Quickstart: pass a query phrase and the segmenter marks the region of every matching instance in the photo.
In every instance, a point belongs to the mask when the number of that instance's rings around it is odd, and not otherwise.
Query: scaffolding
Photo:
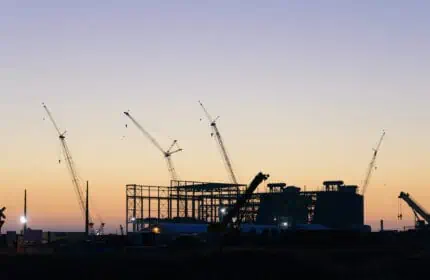
[[[202,223],[211,223],[219,221],[222,208],[229,208],[235,203],[240,195],[246,189],[246,185],[209,182],[186,181],[178,180],[171,180],[170,186],[153,186],[130,184],[126,185],[126,232],[129,232],[129,226],[131,226],[133,232],[140,231],[162,221]],[[257,212],[258,197],[254,195],[242,211],[245,220],[248,221],[254,220]]]

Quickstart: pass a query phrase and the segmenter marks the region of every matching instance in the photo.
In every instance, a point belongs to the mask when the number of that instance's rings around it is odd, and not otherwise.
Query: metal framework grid
[[[179,222],[208,223],[219,221],[219,213],[220,207],[229,207],[233,205],[239,196],[246,189],[246,185],[206,182],[172,180],[169,186],[151,186],[131,184],[126,185],[126,232],[129,232],[130,224],[133,232],[139,231],[155,223],[163,221]],[[241,215],[245,221],[250,222],[254,221],[258,210],[259,196],[255,194],[241,211]]]

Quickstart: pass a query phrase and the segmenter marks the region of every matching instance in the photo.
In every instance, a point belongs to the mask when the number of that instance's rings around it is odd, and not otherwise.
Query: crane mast
[[[177,140],[174,140],[170,147],[166,150],[164,150],[161,146],[150,133],[145,130],[130,114],[129,112],[124,112],[124,113],[135,125],[152,143],[163,155],[165,157],[167,165],[171,180],[178,180],[179,178],[173,164],[171,157],[172,154],[182,151],[183,149],[179,148],[177,142]]]
[[[203,110],[208,120],[213,131],[211,135],[215,135],[216,140],[221,151],[222,157],[225,165],[227,169],[228,174],[232,183],[237,184],[237,180],[233,170],[233,168],[222,138],[217,126],[216,122],[219,117],[213,119],[206,109],[203,104],[199,101],[199,103]]]
[[[71,177],[74,188],[75,193],[77,197],[79,206],[81,210],[82,215],[85,216],[86,209],[84,196],[83,191],[82,183],[78,175],[76,168],[66,141],[66,131],[62,132],[60,130],[51,113],[45,104],[43,102],[43,106],[49,118],[58,134],[62,149],[64,158],[67,164],[68,169]],[[93,230],[93,218],[89,214],[89,222],[88,224],[92,232]],[[99,231],[101,234],[103,231],[104,223],[102,221]]]
[[[369,164],[365,179],[363,184],[362,191],[363,196],[369,184],[371,176],[375,167],[376,158],[379,150],[382,143],[382,141],[385,135],[385,131],[383,131],[376,148],[374,151],[370,164]]]

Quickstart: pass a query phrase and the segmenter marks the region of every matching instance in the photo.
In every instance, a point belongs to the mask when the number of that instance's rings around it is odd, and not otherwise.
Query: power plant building
[[[240,216],[243,223],[248,225],[280,227],[286,229],[303,229],[307,228],[341,230],[369,230],[369,227],[364,225],[364,207],[363,196],[358,193],[358,187],[353,185],[345,185],[343,181],[324,181],[322,190],[314,191],[303,191],[297,186],[288,186],[284,183],[275,183],[267,184],[266,191],[252,194],[246,205],[240,211]],[[141,231],[152,224],[170,223],[201,224],[207,224],[221,221],[226,209],[232,207],[246,188],[246,185],[209,182],[201,182],[172,180],[170,186],[148,186],[131,184],[126,186],[126,214],[126,231]]]

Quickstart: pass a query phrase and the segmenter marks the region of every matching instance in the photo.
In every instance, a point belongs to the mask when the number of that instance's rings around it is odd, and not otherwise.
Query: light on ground
[[[159,227],[155,227],[152,229],[153,233],[158,234],[160,233],[160,228]]]

